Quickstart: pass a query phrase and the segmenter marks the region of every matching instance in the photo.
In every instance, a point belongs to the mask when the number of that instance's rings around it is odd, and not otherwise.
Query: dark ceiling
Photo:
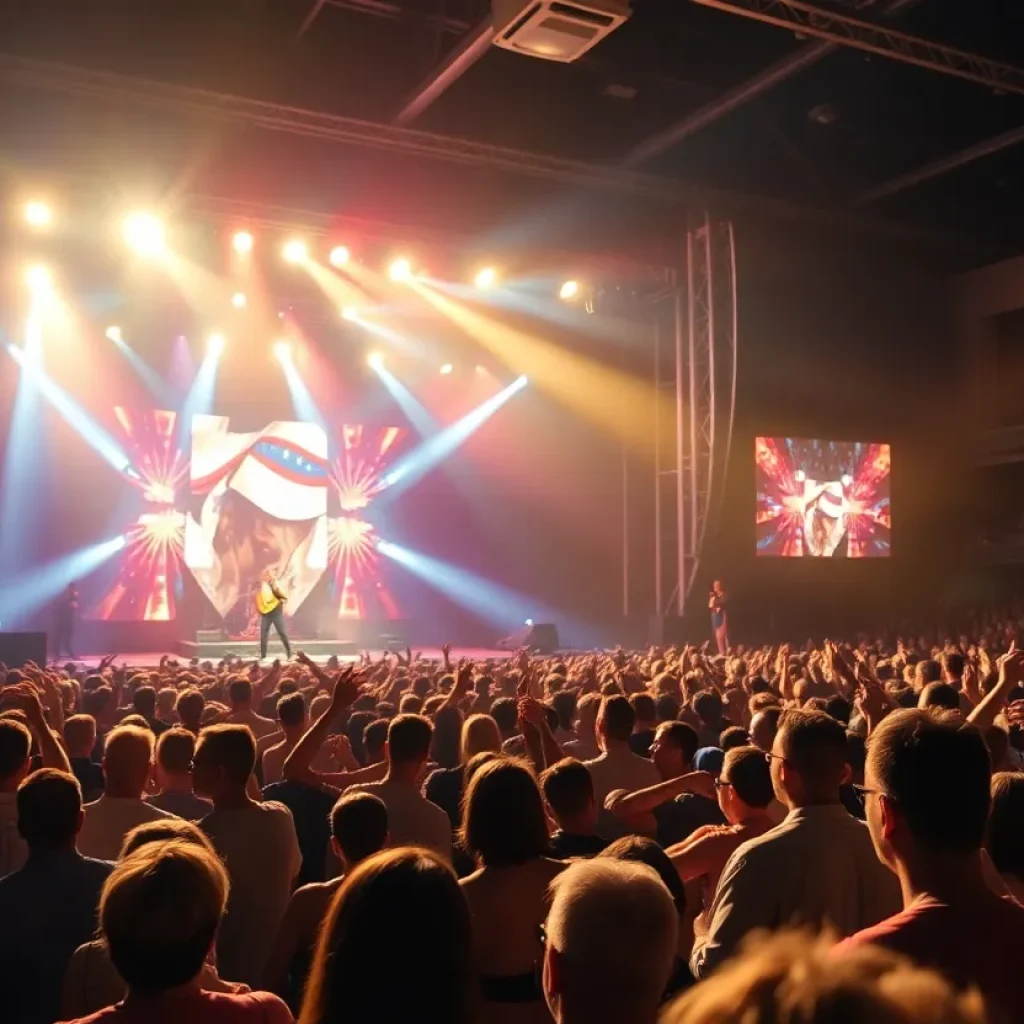
[[[655,234],[664,198],[631,194],[617,204],[614,191],[578,193],[563,179],[440,162],[370,149],[351,141],[306,137],[218,121],[211,108],[139,108],[129,82],[114,97],[88,94],[75,75],[27,74],[24,59],[73,65],[389,124],[448,54],[488,18],[486,0],[147,0],[5,0],[0,11],[1,48],[23,63],[0,62],[0,117],[6,170],[16,178],[40,167],[166,187],[436,228],[452,225],[499,240],[543,232],[557,240],[562,226],[619,220],[616,233]],[[634,0],[631,20],[577,62],[561,65],[489,47],[407,126],[418,130],[654,176],[688,186],[742,194],[837,212],[846,219],[881,220],[971,242],[976,260],[1017,251],[1024,241],[1024,140],[922,181],[872,199],[871,191],[939,160],[1024,126],[1024,97],[842,46],[729,112],[715,117],[713,106],[725,93],[815,41],[687,0]],[[1018,0],[903,0],[898,15],[885,17],[895,0],[818,0],[821,7],[865,18],[1011,64],[1024,65],[1024,5]],[[711,104],[707,125],[645,160],[630,159],[651,137]]]

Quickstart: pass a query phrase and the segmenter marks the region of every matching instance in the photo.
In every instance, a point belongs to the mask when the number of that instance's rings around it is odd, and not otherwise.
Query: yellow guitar
[[[276,579],[270,577],[262,581],[257,591],[256,600],[257,611],[262,615],[269,614],[285,602],[287,598],[278,587]]]

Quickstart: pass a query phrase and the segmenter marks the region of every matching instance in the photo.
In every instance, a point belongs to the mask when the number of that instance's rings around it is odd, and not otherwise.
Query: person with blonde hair
[[[789,931],[766,936],[745,946],[741,954],[722,966],[710,979],[680,996],[663,1011],[659,1024],[720,1024],[725,1021],[741,1021],[745,1024],[779,1024],[784,1021],[805,1024],[938,1024],[989,1024],[980,995],[975,991],[960,995],[937,973],[913,966],[908,960],[878,947],[863,946],[842,957],[835,956],[829,938],[817,939],[803,933]]]
[[[229,883],[225,869],[213,852],[193,842],[173,840],[144,845],[119,863],[105,884],[100,903],[100,930],[111,960],[128,988],[124,999],[87,1017],[79,1018],[74,1024],[166,1024],[179,1021],[226,1022],[234,1024],[291,1024],[292,1016],[283,1002],[269,993],[228,994],[205,991],[199,985],[200,974],[214,943],[228,901]]]
[[[169,812],[152,805],[143,798],[151,772],[154,746],[153,732],[145,728],[128,725],[115,728],[106,737],[102,764],[105,780],[104,794],[97,800],[84,806],[85,818],[78,840],[80,852],[85,856],[111,861],[116,859],[128,832],[137,825],[171,816]]]
[[[459,764],[450,767],[442,765],[429,774],[423,786],[423,795],[431,802],[442,808],[448,815],[453,829],[458,829],[461,822],[461,805],[466,783],[465,778],[465,767],[474,756],[483,752],[501,753],[502,743],[501,734],[495,719],[488,714],[479,713],[471,715],[462,722],[459,746]],[[447,707],[439,712],[437,721],[441,723],[443,715],[461,715],[457,707]],[[435,735],[439,726],[435,722]]]
[[[675,964],[678,938],[678,912],[668,889],[652,868],[642,863],[601,857],[572,864],[550,884],[552,899],[544,929],[543,988],[548,1007],[559,1024],[654,1024],[662,998]]]
[[[165,730],[159,737],[156,744],[155,778],[160,791],[147,799],[151,805],[191,821],[197,821],[206,816],[213,808],[211,802],[198,796],[194,792],[191,773],[196,737],[184,728],[174,727]]]

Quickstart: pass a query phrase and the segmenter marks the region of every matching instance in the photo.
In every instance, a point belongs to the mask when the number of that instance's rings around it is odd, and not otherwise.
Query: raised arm
[[[610,794],[605,803],[605,809],[621,818],[629,819],[641,814],[651,813],[658,806],[686,792],[696,793],[714,798],[713,776],[706,772],[692,772],[653,786],[631,792],[619,790]]]
[[[1024,681],[1024,651],[1018,650],[1014,644],[1008,653],[998,659],[999,674],[997,683],[981,700],[967,718],[968,722],[983,730],[994,724],[996,718],[1006,705],[1009,694]]]
[[[71,774],[72,769],[61,740],[48,724],[38,692],[31,682],[23,682],[7,688],[3,694],[5,704],[19,708],[24,712],[28,724],[38,744],[43,767],[52,768]]]
[[[318,773],[314,772],[311,767],[312,762],[326,739],[331,723],[340,712],[352,704],[358,698],[359,688],[354,679],[354,668],[350,667],[339,674],[334,686],[331,703],[306,732],[285,760],[282,772],[283,778],[302,782],[315,786],[320,785],[322,781]]]

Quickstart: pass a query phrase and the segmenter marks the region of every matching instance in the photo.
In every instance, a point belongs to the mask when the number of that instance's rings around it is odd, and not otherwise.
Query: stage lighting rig
[[[346,246],[338,245],[331,249],[328,259],[330,264],[336,268],[340,268],[346,265],[350,259],[350,251]]]
[[[487,290],[495,286],[498,280],[498,275],[497,270],[493,267],[488,266],[480,269],[476,274],[474,278],[474,284],[477,289],[483,290]]]
[[[565,301],[572,301],[580,294],[580,286],[577,280],[571,279],[564,282],[561,286],[559,292],[559,297]]]
[[[244,292],[235,292],[232,297],[232,305],[237,309],[242,309],[246,307],[247,303],[247,297]]]
[[[34,228],[40,229],[49,227],[53,220],[53,212],[51,207],[46,203],[40,200],[32,200],[25,203],[23,209],[23,216],[27,224]]]
[[[232,240],[232,245],[235,252],[239,255],[247,255],[253,250],[254,244],[254,237],[250,232],[242,230],[235,233]]]
[[[391,262],[388,269],[388,275],[391,280],[395,282],[408,282],[412,277],[412,266],[410,262],[407,258],[399,258]]]
[[[165,238],[164,227],[160,219],[154,214],[143,211],[134,211],[126,216],[122,224],[122,234],[129,247],[140,256],[155,257],[160,255],[164,252]]]
[[[300,239],[292,239],[285,244],[282,250],[282,254],[285,261],[292,264],[298,264],[305,263],[308,259],[308,248],[305,242]]]

